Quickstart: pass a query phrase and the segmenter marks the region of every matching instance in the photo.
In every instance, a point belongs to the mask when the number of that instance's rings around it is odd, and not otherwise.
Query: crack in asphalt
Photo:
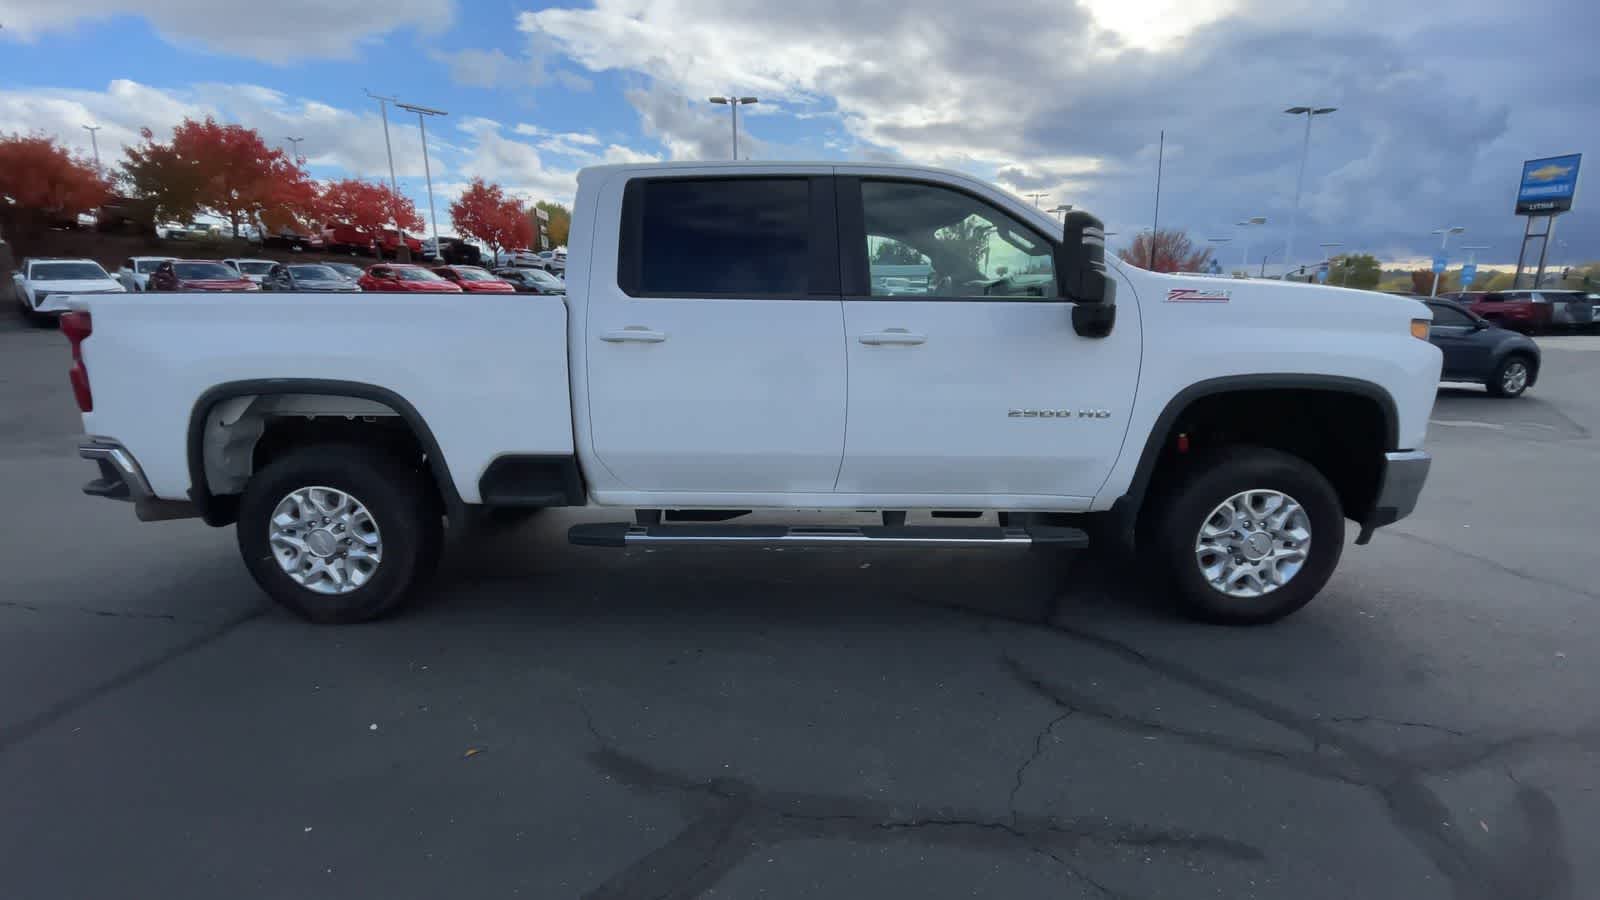
[[[61,611],[91,615],[99,617],[176,622],[180,621],[176,615],[168,614],[111,610],[71,605],[53,604],[46,606],[19,601],[0,601],[0,608],[19,609],[31,612],[50,612]],[[206,623],[185,619],[186,624],[206,624]]]
[[[1501,845],[1481,851],[1473,847],[1441,799],[1423,781],[1424,777],[1469,769],[1526,747],[1547,743],[1574,743],[1587,749],[1600,749],[1600,722],[1570,734],[1537,734],[1471,743],[1455,741],[1409,754],[1389,754],[1331,725],[1331,720],[1306,716],[1180,664],[1151,656],[1105,635],[1072,626],[1055,625],[1056,630],[1132,662],[1175,683],[1185,685],[1302,736],[1312,747],[1311,752],[1297,753],[1211,733],[1193,731],[1133,716],[1042,678],[1007,654],[1001,660],[1022,686],[1065,708],[1119,729],[1146,729],[1179,741],[1252,761],[1284,766],[1307,776],[1354,785],[1374,792],[1383,801],[1391,823],[1426,855],[1449,881],[1453,895],[1461,900],[1507,900],[1511,898],[1554,898],[1567,896],[1571,876],[1531,880],[1526,873],[1555,865],[1557,873],[1571,868],[1561,856],[1565,835],[1558,810],[1545,792],[1526,785],[1517,807],[1528,840],[1522,845]]]
[[[55,704],[36,715],[0,730],[0,753],[4,753],[53,724],[96,700],[133,683],[166,665],[225,637],[241,626],[264,615],[270,607],[263,604],[246,610],[167,650]]]
[[[998,662],[1022,688],[1052,704],[1058,712],[1034,735],[1032,751],[1014,771],[1005,817],[975,811],[876,804],[854,796],[769,790],[735,777],[700,780],[624,752],[602,733],[581,697],[576,701],[596,746],[588,758],[599,771],[632,790],[676,796],[690,820],[676,837],[630,864],[584,896],[589,900],[687,900],[709,890],[752,853],[794,840],[819,839],[868,844],[910,840],[918,845],[1048,857],[1070,875],[1112,900],[1132,898],[1086,874],[1069,859],[1084,846],[1151,849],[1249,864],[1266,861],[1262,849],[1230,837],[1107,820],[1025,815],[1018,805],[1029,771],[1049,750],[1046,740],[1065,721],[1076,716],[1124,733],[1161,738],[1372,792],[1381,801],[1390,823],[1440,871],[1456,900],[1559,900],[1570,897],[1573,882],[1560,812],[1546,792],[1520,781],[1513,814],[1526,838],[1479,849],[1424,778],[1466,770],[1539,747],[1562,744],[1600,751],[1600,722],[1569,733],[1542,733],[1473,740],[1465,732],[1435,723],[1367,715],[1323,717],[1303,714],[1175,662],[1155,657],[1109,636],[1068,625],[1051,625],[1052,630],[1274,724],[1306,741],[1304,750],[1175,725],[1124,710],[1045,678],[1002,649]],[[1406,752],[1386,752],[1338,726],[1371,722],[1435,731],[1448,737],[1433,745]]]
[[[1466,736],[1467,732],[1432,723],[1417,721],[1396,719],[1375,715],[1342,715],[1323,717],[1323,721],[1345,724],[1357,724],[1376,723],[1399,727],[1415,728],[1432,730],[1458,737]]]
[[[1014,815],[996,818],[975,810],[906,807],[902,804],[875,803],[855,796],[769,790],[735,777],[698,780],[625,753],[599,738],[602,744],[587,756],[597,769],[624,786],[652,795],[671,794],[686,806],[690,821],[672,840],[640,858],[583,896],[588,900],[617,900],[648,897],[654,900],[686,900],[709,889],[752,853],[784,843],[809,839],[839,840],[868,845],[910,841],[921,846],[958,848],[1004,854],[1041,854],[1051,857],[1069,873],[1114,900],[1126,900],[1127,896],[1084,874],[1066,859],[1085,845],[1178,853],[1259,864],[1266,857],[1257,847],[1224,836],[1117,822],[1109,819]]]
[[[1042,756],[1044,749],[1043,741],[1054,732],[1055,727],[1074,714],[1075,710],[1067,710],[1056,716],[1035,736],[1033,752],[1018,768],[1014,775],[1014,782],[1008,798],[1008,804],[1013,822],[1017,819],[1016,799],[1023,786],[1027,770]]]

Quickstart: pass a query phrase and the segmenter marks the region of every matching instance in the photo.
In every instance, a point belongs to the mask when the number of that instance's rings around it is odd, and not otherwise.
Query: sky
[[[313,176],[383,178],[389,172],[378,105],[365,90],[449,112],[429,122],[427,140],[441,233],[450,231],[447,206],[473,176],[498,182],[525,199],[571,200],[577,171],[588,164],[730,156],[729,111],[705,98],[730,93],[761,98],[741,115],[741,155],[764,160],[894,160],[954,168],[1099,215],[1120,246],[1154,219],[1158,148],[1165,133],[1158,223],[1216,240],[1224,264],[1281,267],[1292,229],[1297,263],[1320,259],[1324,242],[1391,261],[1416,261],[1435,252],[1441,226],[1466,227],[1452,247],[1476,246],[1481,264],[1514,263],[1525,222],[1512,211],[1522,160],[1599,149],[1600,55],[1593,50],[1593,0],[1463,0],[1444,6],[1411,0],[1028,0],[883,4],[846,0],[610,0],[542,5],[505,0],[281,0],[272,4],[231,0],[0,0],[0,132],[49,133],[88,156],[92,123],[107,166],[148,127],[161,136],[185,117],[208,116],[257,128],[270,143],[296,136]],[[1555,264],[1600,259],[1600,198],[1580,184],[1574,211],[1561,217],[1550,253]],[[400,186],[428,218],[421,139],[415,116],[391,109],[389,132]],[[1292,227],[1305,121],[1281,111],[1296,104],[1338,107],[1313,123],[1297,229]],[[1234,224],[1254,215],[1269,221],[1253,228]]]

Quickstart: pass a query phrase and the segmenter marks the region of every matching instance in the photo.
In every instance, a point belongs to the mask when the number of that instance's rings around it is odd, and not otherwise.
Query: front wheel
[[[378,618],[396,609],[434,570],[442,546],[442,514],[430,485],[418,469],[375,450],[349,445],[320,445],[294,450],[266,466],[249,480],[240,502],[237,539],[245,564],[259,585],[277,602],[309,621],[330,624],[356,623]]]
[[[1338,494],[1319,471],[1299,457],[1267,448],[1231,447],[1195,464],[1167,498],[1155,536],[1160,562],[1167,572],[1182,611],[1195,618],[1216,623],[1240,625],[1268,623],[1287,616],[1307,604],[1328,582],[1343,550],[1344,520]]]
[[[1517,398],[1525,392],[1532,380],[1532,371],[1526,357],[1519,355],[1511,355],[1499,364],[1486,384],[1488,392],[1494,396],[1506,398]]]

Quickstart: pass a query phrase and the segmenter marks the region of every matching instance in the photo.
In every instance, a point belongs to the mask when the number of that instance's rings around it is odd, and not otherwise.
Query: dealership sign
[[[1581,154],[1529,160],[1523,164],[1521,180],[1519,185],[1515,212],[1519,215],[1549,215],[1570,210],[1576,190]]]

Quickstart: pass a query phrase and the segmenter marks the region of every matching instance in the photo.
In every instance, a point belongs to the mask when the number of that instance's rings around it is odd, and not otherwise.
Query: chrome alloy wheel
[[[1513,360],[1506,367],[1501,375],[1501,388],[1504,393],[1515,396],[1527,388],[1529,372],[1527,365],[1519,360]]]
[[[1195,560],[1204,578],[1216,591],[1231,597],[1245,599],[1261,597],[1287,584],[1301,570],[1309,556],[1311,532],[1307,513],[1299,503],[1287,495],[1271,489],[1254,489],[1235,494],[1217,506],[1200,526],[1195,543]]]
[[[381,535],[374,517],[362,503],[350,494],[330,487],[310,486],[293,490],[277,504],[269,520],[269,542],[278,565],[292,579],[304,588],[320,594],[343,594],[359,589],[375,575],[381,562],[382,546]]]

